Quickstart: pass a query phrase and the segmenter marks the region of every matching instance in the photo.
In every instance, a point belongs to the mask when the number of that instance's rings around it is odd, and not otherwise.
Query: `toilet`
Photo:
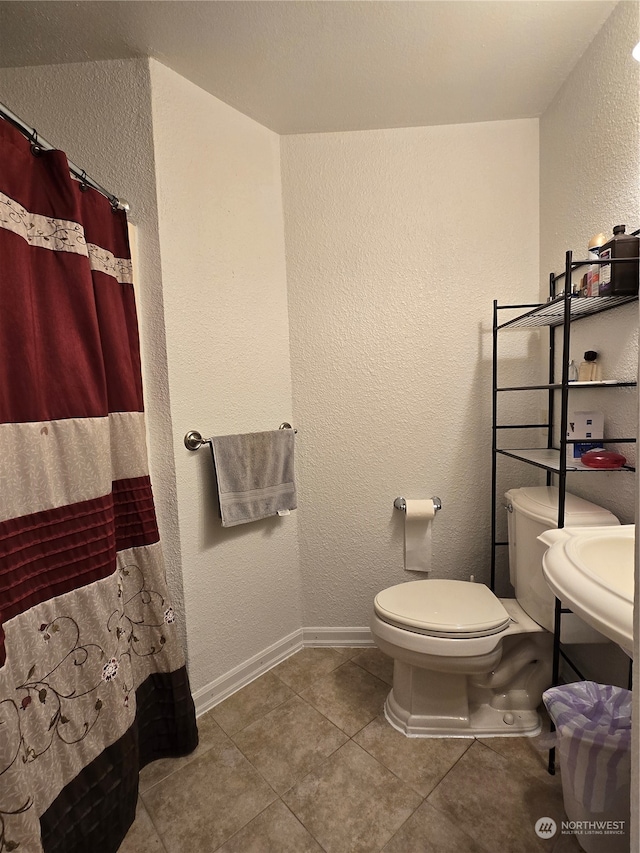
[[[394,659],[393,686],[385,702],[385,715],[390,724],[409,737],[444,737],[534,736],[540,732],[540,720],[537,711],[544,690],[550,686],[555,604],[555,598],[542,573],[542,558],[545,547],[537,538],[543,531],[557,527],[558,489],[544,486],[513,489],[506,492],[510,581],[515,591],[515,599],[499,599],[485,584],[468,581],[432,579],[405,582],[386,589],[375,595],[371,634],[380,650]],[[620,521],[607,510],[568,492],[565,497],[565,527],[617,525]],[[604,638],[571,613],[562,619],[562,642],[605,642]]]

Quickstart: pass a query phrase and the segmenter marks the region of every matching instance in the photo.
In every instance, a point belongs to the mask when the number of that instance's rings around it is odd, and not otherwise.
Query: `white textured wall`
[[[640,85],[640,65],[631,58],[631,50],[640,37],[640,6],[634,2],[621,2],[606,23],[540,120],[541,271],[545,298],[548,292],[548,271],[564,269],[565,250],[571,249],[578,260],[586,257],[589,238],[601,231],[610,235],[615,224],[625,223],[630,231],[640,227],[640,111],[638,93]],[[604,378],[636,379],[638,358],[638,305],[633,305],[572,325],[571,355],[578,363],[587,349],[599,351]],[[634,390],[574,391],[570,399],[571,408],[604,411],[606,437],[636,435],[638,393]],[[635,484],[633,475],[600,474],[594,476],[570,475],[569,488],[609,508],[625,522],[634,521]],[[622,451],[633,462],[636,458],[634,446],[625,445]]]
[[[152,60],[151,69],[156,174],[173,434],[192,688],[199,689],[302,626],[297,543],[297,513],[225,530],[220,526],[214,494],[211,454],[207,446],[195,453],[186,450],[182,441],[187,430],[196,429],[206,436],[276,429],[282,421],[293,421],[278,136]]]
[[[538,121],[524,121],[283,137],[281,144],[295,420],[301,430],[299,536],[306,626],[368,625],[374,594],[387,585],[416,578],[403,570],[403,514],[393,509],[394,497],[441,497],[444,507],[433,525],[433,577],[488,579],[490,549],[491,345],[492,301],[530,301],[536,295],[538,278]],[[515,361],[526,363],[530,341],[521,339]]]
[[[33,125],[47,141],[65,151],[72,161],[111,192],[128,200],[131,206],[131,219],[136,224],[139,272],[136,288],[142,343],[144,389],[150,445],[151,477],[167,569],[168,582],[182,638],[185,643],[185,629],[180,546],[165,341],[163,293],[160,271],[149,69],[146,59],[0,70],[0,99],[27,123]]]

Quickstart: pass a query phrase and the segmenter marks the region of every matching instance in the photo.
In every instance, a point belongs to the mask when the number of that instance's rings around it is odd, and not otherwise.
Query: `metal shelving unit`
[[[550,275],[550,299],[543,304],[499,305],[494,299],[493,306],[492,464],[492,515],[491,588],[495,589],[497,548],[507,546],[509,542],[497,540],[497,482],[498,460],[501,456],[513,458],[546,471],[547,485],[557,484],[558,490],[558,528],[564,527],[566,484],[567,474],[579,472],[598,474],[600,469],[589,468],[578,462],[567,464],[566,449],[568,443],[577,443],[567,439],[569,393],[584,388],[616,388],[637,386],[637,381],[568,382],[568,369],[572,323],[638,300],[638,295],[623,296],[581,297],[571,294],[573,271],[588,265],[591,261],[574,261],[571,252],[566,252],[564,273]],[[528,329],[549,327],[548,383],[500,387],[498,383],[498,337],[503,330]],[[547,421],[543,423],[498,424],[498,398],[504,393],[534,390],[547,391]],[[546,430],[546,447],[534,448],[498,448],[500,433],[505,430],[533,430]],[[562,614],[568,612],[556,598],[553,664],[553,685],[558,684],[560,658],[565,659],[582,680],[581,674],[560,647],[560,626]],[[555,377],[557,337],[561,337],[561,377]],[[603,444],[636,443],[636,437],[607,438]],[[559,426],[559,446],[554,446],[554,426]],[[549,762],[549,771],[554,773],[554,755],[552,750]],[[620,473],[635,471],[635,467],[624,465]],[[558,285],[565,281],[564,292],[557,296]],[[510,319],[500,322],[506,311],[511,312]]]

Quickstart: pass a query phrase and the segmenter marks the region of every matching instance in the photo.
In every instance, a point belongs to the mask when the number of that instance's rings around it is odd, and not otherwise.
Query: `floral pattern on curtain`
[[[65,153],[56,150],[33,155],[28,139],[0,119],[0,852],[17,850],[21,853],[109,853],[117,850],[135,815],[139,769],[156,758],[189,753],[198,744],[195,716],[183,655],[175,631],[175,615],[168,598],[147,461],[138,333],[125,213],[114,210],[106,198],[70,177]]]

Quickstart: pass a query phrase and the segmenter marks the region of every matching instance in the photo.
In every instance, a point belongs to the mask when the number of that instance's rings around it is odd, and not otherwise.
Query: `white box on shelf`
[[[568,412],[568,419],[567,440],[574,440],[579,443],[567,444],[566,448],[567,462],[571,463],[581,458],[582,454],[597,447],[601,447],[604,436],[604,417],[602,412],[590,411]]]

